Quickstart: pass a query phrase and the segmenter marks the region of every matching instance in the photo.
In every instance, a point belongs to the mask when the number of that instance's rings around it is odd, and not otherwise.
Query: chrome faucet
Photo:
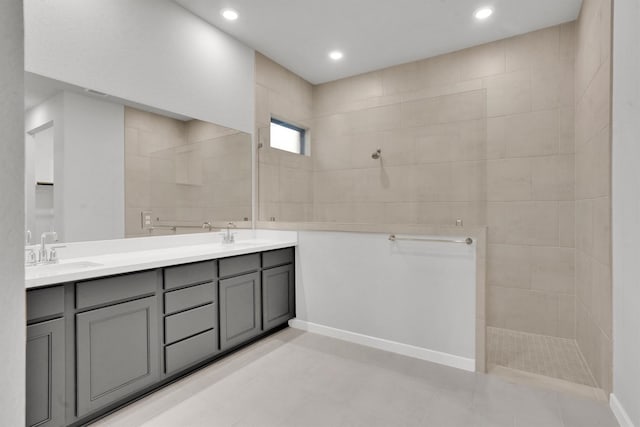
[[[54,231],[49,232],[42,232],[41,237],[40,247],[38,253],[38,263],[44,263],[42,264],[53,263],[58,263],[57,255],[54,247],[49,251],[47,250],[46,243],[48,237],[51,237],[54,241],[58,241],[58,234]]]
[[[202,224],[202,229],[208,229],[209,233],[210,232],[212,231],[214,227],[212,223],[209,221],[207,221]]]
[[[223,236],[223,243],[226,244],[230,244],[234,243],[235,239],[234,237],[235,233],[231,233],[230,229],[232,228],[236,228],[236,226],[233,222],[229,222],[226,227],[226,231]]]

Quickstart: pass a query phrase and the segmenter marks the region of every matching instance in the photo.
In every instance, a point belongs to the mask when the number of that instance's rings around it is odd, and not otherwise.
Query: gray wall
[[[0,86],[0,244],[0,339],[2,346],[0,353],[0,376],[2,383],[0,390],[0,424],[10,426],[24,426],[24,393],[25,381],[24,374],[25,352],[25,298],[23,260],[24,226],[24,183],[23,88],[24,57],[23,42],[23,2],[15,0],[1,0],[0,5]]]
[[[640,52],[637,48],[640,38],[640,29],[637,24],[640,17],[640,1],[615,1],[614,6],[613,64],[613,178],[613,322],[615,326],[613,333],[613,382],[614,406],[617,400],[636,426],[640,426],[640,345],[637,328],[640,323],[640,287],[638,281],[640,266],[637,261],[640,232],[640,194],[637,189],[640,184],[640,173],[637,162],[640,157],[640,121],[640,85],[637,78],[640,73]]]

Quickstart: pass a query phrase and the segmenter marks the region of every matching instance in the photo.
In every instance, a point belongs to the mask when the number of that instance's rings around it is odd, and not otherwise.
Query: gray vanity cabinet
[[[28,291],[26,298],[27,302],[26,383],[26,426],[52,427],[65,425],[65,350],[66,346],[65,333],[64,304],[64,286],[54,286],[35,290]]]
[[[261,288],[259,271],[231,278],[220,280],[219,285],[220,334],[220,344],[221,350],[225,350],[245,342],[261,333]]]
[[[63,426],[65,422],[65,338],[64,319],[61,318],[27,326],[26,363],[26,426],[50,427]]]
[[[157,315],[157,300],[155,295],[84,312],[76,315],[77,347],[77,416],[81,417],[155,383],[160,379],[160,345]]]
[[[262,277],[263,330],[267,331],[275,327],[282,325],[295,316],[294,277],[294,269],[292,264],[281,266],[263,270]]]
[[[197,262],[54,285],[27,291],[26,423],[28,427],[55,427],[67,425],[81,425],[141,395],[224,355],[284,324],[295,315],[293,247]]]

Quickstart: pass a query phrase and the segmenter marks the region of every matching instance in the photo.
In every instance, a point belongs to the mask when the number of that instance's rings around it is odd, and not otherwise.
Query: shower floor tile
[[[501,366],[509,368],[538,374],[592,387],[597,387],[592,375],[582,356],[575,340],[527,333],[492,327],[487,327],[487,338],[488,364]]]

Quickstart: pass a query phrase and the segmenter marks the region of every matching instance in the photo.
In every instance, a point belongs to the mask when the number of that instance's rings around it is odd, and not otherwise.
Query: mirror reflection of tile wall
[[[142,229],[140,217],[142,211],[152,211],[154,222],[160,224],[198,225],[207,222],[240,222],[251,218],[251,138],[249,134],[198,120],[183,121],[127,107],[125,111],[125,163],[126,237],[148,236],[150,232]],[[173,234],[172,230],[154,230],[153,234]],[[178,233],[200,230],[196,229],[180,228]]]

